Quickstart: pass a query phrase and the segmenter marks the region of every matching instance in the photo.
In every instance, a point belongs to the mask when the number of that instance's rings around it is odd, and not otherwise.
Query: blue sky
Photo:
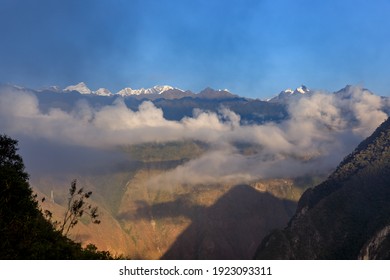
[[[390,1],[384,0],[320,0],[154,0],[39,0],[33,1],[11,0],[0,0],[0,82],[17,84],[35,88],[52,85],[65,86],[83,81],[93,90],[103,86],[115,92],[124,87],[141,88],[163,83],[197,92],[208,86],[218,89],[226,88],[239,95],[257,98],[266,98],[274,95],[286,88],[306,85],[310,88],[335,91],[349,84],[365,86],[378,94],[390,96]]]

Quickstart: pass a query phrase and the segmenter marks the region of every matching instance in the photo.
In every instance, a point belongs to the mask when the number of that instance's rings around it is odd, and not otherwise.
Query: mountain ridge
[[[256,259],[356,259],[360,258],[371,259],[386,259],[390,257],[389,250],[390,233],[389,228],[390,220],[390,117],[380,125],[371,136],[362,141],[352,153],[345,158],[327,180],[315,187],[305,191],[298,203],[297,211],[284,230],[277,230],[264,238],[255,255]]]
[[[140,99],[138,100],[146,99],[150,100],[163,99],[180,99],[186,97],[205,99],[225,99],[242,98],[248,100],[283,104],[287,103],[292,99],[313,95],[313,93],[320,92],[324,93],[325,91],[312,90],[307,87],[308,86],[302,85],[293,90],[290,88],[284,90],[277,94],[273,97],[265,100],[254,98],[245,97],[231,92],[227,89],[214,89],[210,87],[207,87],[197,93],[190,90],[183,90],[179,88],[168,85],[157,85],[147,88],[134,89],[130,87],[126,87],[115,93],[112,92],[106,88],[101,87],[96,90],[91,90],[84,82],[62,88],[58,86],[50,86],[39,89],[34,89],[6,83],[0,83],[0,87],[8,87],[26,91],[53,93],[77,93],[86,96],[90,95],[93,96],[114,97],[119,96],[126,98],[130,97]],[[359,87],[351,85],[347,85],[338,91],[330,92],[328,93],[331,94],[341,95],[345,98],[349,98],[354,89]],[[369,90],[362,87],[362,91],[375,95]],[[388,97],[380,96],[384,98]]]
[[[83,81],[77,84],[68,86],[63,89],[57,86],[51,86],[40,89],[38,92],[46,91],[47,92],[63,93],[76,92],[85,95],[108,96],[106,97],[112,96],[133,97],[142,99],[143,98],[154,100],[159,98],[170,99],[179,99],[184,97],[203,98],[210,99],[233,98],[240,96],[233,94],[227,89],[221,90],[217,90],[207,87],[198,93],[194,93],[189,90],[184,91],[184,90],[168,85],[157,85],[150,88],[146,88],[134,89],[130,87],[126,87],[113,94],[110,90],[104,88],[100,88],[96,90],[91,90]],[[25,88],[13,85],[9,86],[24,90]]]

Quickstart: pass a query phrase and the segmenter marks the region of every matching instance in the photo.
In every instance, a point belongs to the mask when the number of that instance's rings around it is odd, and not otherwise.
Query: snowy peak
[[[99,88],[98,90],[94,91],[90,90],[87,85],[83,82],[80,82],[80,83],[66,87],[63,91],[64,92],[68,92],[75,91],[80,93],[81,94],[93,94],[101,96],[111,96],[112,94],[108,89],[104,88]]]
[[[297,94],[299,93],[301,94],[305,94],[311,91],[304,85],[300,86],[302,87],[299,87],[295,90],[293,94]]]
[[[172,90],[176,89],[170,86],[166,85],[161,86],[159,85],[151,88],[131,89],[133,88],[128,87],[121,90],[116,94],[118,94],[122,96],[139,95],[144,94],[163,94],[161,93],[171,90]]]
[[[295,91],[291,89],[287,89],[283,91],[280,93],[289,94],[293,94],[294,92]]]
[[[294,90],[290,89],[287,89],[281,92],[280,93],[279,95],[269,100],[271,102],[284,102],[291,98],[298,97],[311,92],[305,85],[302,85]]]
[[[290,88],[283,91],[278,95],[284,94],[289,95],[305,94],[310,92],[310,90],[304,85],[303,85],[299,87],[294,90],[290,89]]]
[[[108,89],[104,88],[100,88],[93,93],[100,96],[111,96],[112,94]]]
[[[107,96],[118,95],[124,97],[132,97],[153,99],[160,98],[173,99],[185,97],[196,97],[210,99],[214,99],[233,98],[238,96],[233,94],[226,89],[215,90],[211,88],[207,88],[197,94],[167,85],[159,85],[149,88],[133,89],[129,87],[124,88],[115,94],[112,94],[108,89],[104,88],[99,88],[98,90],[94,91],[88,88],[84,82],[80,82],[80,83],[66,87],[66,88],[60,92],[68,92],[75,91],[81,94],[89,94],[103,96]]]
[[[91,94],[92,92],[86,85],[84,82],[77,83],[79,84],[69,86],[64,89],[64,92],[76,91],[82,94]]]
[[[123,96],[132,96],[137,95],[135,96],[146,94],[157,94],[159,95],[165,92],[173,90],[180,92],[185,92],[181,90],[167,85],[158,85],[151,88],[131,89],[133,88],[128,87],[121,90],[116,94]],[[111,96],[113,95],[108,89],[104,88],[99,88],[98,90],[94,91],[88,88],[84,82],[80,82],[80,83],[66,87],[63,91],[64,92],[78,91],[81,94],[92,94],[102,96]]]
[[[162,86],[154,86],[152,89],[158,92],[158,94],[160,94],[164,92],[169,90],[173,90],[174,88],[170,86],[166,85]]]

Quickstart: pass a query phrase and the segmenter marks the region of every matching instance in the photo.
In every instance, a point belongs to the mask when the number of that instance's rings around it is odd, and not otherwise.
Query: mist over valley
[[[350,85],[336,92],[311,90],[306,87],[283,91],[268,101],[240,97],[226,90],[215,90],[208,88],[198,94],[169,87],[156,87],[139,91],[124,91],[120,94],[113,94],[108,91],[90,91],[84,83],[63,90],[56,88],[35,90],[8,85],[0,85],[0,131],[17,139],[34,190],[42,197],[54,197],[41,205],[59,216],[66,202],[67,190],[71,181],[76,178],[79,184],[92,191],[94,202],[102,212],[102,222],[99,226],[83,222],[71,232],[73,238],[86,244],[92,242],[102,249],[133,258],[150,259],[168,258],[209,259],[247,259],[253,256],[263,237],[276,228],[283,228],[294,214],[297,202],[304,191],[325,179],[350,152],[388,117],[390,103],[388,98],[378,96],[366,89]]]

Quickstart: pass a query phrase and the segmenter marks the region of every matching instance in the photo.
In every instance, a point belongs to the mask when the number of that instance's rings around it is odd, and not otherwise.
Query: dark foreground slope
[[[305,192],[298,203],[297,212],[284,230],[277,230],[265,238],[256,252],[255,258],[260,259],[390,259],[390,119],[388,119],[368,138],[361,143],[352,154],[346,157],[333,174],[324,182],[316,187]]]
[[[0,135],[0,259],[103,259],[110,258],[109,252],[98,252],[94,246],[83,249],[79,243],[76,243],[64,236],[58,231],[54,229],[53,225],[45,219],[39,208],[28,182],[28,175],[24,170],[24,166],[22,158],[17,153],[17,141],[10,138],[4,135]]]

